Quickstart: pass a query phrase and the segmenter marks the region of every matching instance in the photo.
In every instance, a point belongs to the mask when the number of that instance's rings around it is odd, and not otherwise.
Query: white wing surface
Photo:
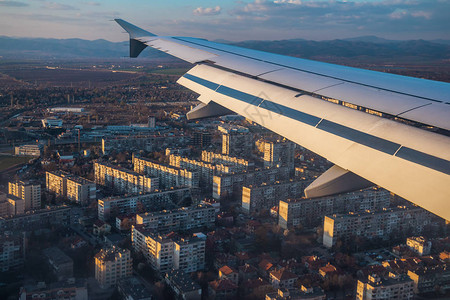
[[[306,191],[307,196],[316,197],[358,188],[373,182],[450,221],[450,84],[330,64],[247,49],[194,38],[157,36],[122,20],[116,20],[130,35],[130,56],[135,57],[148,45],[196,65],[179,79],[178,83],[200,94],[200,105],[188,114],[188,119],[219,115],[231,110],[299,144],[324,157],[336,165],[316,180]]]

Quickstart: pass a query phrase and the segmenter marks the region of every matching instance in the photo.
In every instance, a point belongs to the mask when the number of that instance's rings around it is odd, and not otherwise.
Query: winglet
[[[128,32],[130,39],[130,57],[134,58],[138,56],[147,46],[147,45],[136,39],[138,38],[146,36],[156,36],[156,35],[140,28],[136,26],[121,19],[115,19],[116,22],[124,29]]]

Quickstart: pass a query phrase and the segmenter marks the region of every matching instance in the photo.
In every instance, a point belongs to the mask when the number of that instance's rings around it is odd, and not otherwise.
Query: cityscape
[[[6,299],[32,299],[36,294],[50,299],[361,299],[381,292],[388,299],[444,299],[450,293],[450,243],[448,222],[378,186],[319,198],[305,198],[303,191],[317,177],[333,165],[327,160],[245,118],[234,115],[190,121],[185,116],[195,103],[195,95],[174,84],[184,65],[177,62],[144,60],[141,65],[69,62],[57,66],[4,65],[1,92],[2,138],[0,211],[1,241],[1,296]],[[73,66],[77,63],[82,66],[77,71]],[[105,74],[112,77],[106,83]]]
[[[251,0],[229,1],[207,0],[137,1],[0,0],[0,300],[401,300],[450,299],[450,1],[370,0]]]

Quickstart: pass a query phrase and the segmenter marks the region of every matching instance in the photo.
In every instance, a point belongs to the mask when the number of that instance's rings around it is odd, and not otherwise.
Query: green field
[[[23,156],[10,156],[0,155],[0,172],[1,172],[13,166],[20,164],[27,163],[33,157]]]

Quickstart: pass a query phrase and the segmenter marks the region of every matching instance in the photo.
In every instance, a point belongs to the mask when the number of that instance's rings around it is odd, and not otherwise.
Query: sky
[[[212,40],[220,39],[232,41],[253,40],[277,40],[298,38],[312,40],[327,40],[372,35],[384,38],[401,40],[412,39],[450,39],[450,0],[348,0],[344,1],[328,0],[247,0],[228,1],[220,0],[95,0],[91,1],[63,0],[0,0],[0,36],[25,37],[101,39],[113,41],[124,41],[128,37],[111,19],[121,18],[158,35],[187,36],[206,38]]]

